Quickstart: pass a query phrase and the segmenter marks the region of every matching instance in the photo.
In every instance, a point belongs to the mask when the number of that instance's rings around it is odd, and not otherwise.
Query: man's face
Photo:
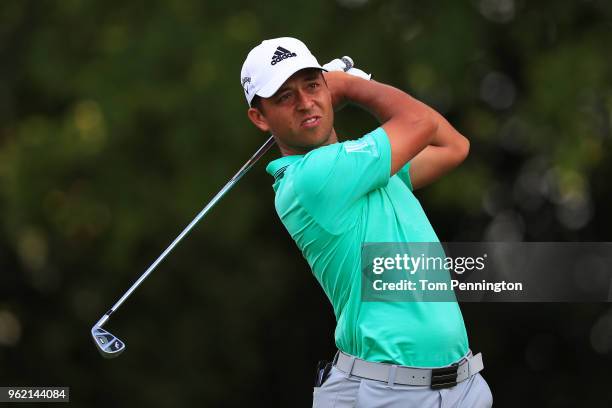
[[[248,115],[255,125],[263,131],[270,132],[275,136],[278,144],[284,154],[303,154],[311,150],[324,145],[336,142],[336,136],[333,130],[333,111],[331,95],[320,69],[305,69],[297,72],[288,79],[271,98],[261,98],[261,110],[254,108],[249,109]]]

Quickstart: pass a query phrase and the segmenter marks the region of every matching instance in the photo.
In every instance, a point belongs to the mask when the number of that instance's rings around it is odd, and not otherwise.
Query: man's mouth
[[[316,126],[319,124],[321,117],[319,116],[311,116],[301,121],[301,126],[307,128],[311,128]]]

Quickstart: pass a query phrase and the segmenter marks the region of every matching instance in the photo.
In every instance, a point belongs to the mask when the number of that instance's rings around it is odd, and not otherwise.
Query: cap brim
[[[264,86],[254,94],[264,98],[268,98],[275,94],[282,85],[288,79],[294,74],[302,69],[313,68],[322,69],[320,70],[327,71],[317,63],[317,61],[310,58],[303,58],[292,62],[292,64],[287,64],[287,66],[284,70],[280,72]]]

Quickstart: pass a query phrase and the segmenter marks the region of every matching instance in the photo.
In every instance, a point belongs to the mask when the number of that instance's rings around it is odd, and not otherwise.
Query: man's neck
[[[338,141],[337,135],[334,128],[332,128],[330,135],[325,143],[315,147],[302,149],[288,146],[276,140],[277,144],[279,147],[282,156],[304,155],[310,151],[320,147],[332,144],[339,142]]]

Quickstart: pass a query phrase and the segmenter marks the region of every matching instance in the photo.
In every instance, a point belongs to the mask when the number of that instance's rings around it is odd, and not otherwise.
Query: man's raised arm
[[[371,80],[370,81],[343,73],[329,72],[324,75],[332,92],[334,107],[347,102],[355,104],[368,111],[378,119],[389,138],[392,153],[391,174],[395,174],[410,160],[410,175],[412,186],[416,189],[430,183],[455,167],[465,159],[469,150],[469,141],[459,133],[436,111],[397,88]]]

